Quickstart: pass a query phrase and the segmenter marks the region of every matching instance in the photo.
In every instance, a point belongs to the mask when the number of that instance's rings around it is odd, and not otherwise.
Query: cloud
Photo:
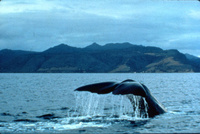
[[[191,10],[188,15],[192,17],[194,19],[200,20],[200,10]]]
[[[98,1],[86,0],[69,0],[65,1],[59,0],[37,0],[33,1],[11,0],[1,1],[0,16],[1,16],[0,25],[0,49],[6,48],[15,49],[20,49],[42,51],[57,44],[64,43],[78,47],[83,47],[92,43],[95,42],[102,44],[113,42],[129,42],[137,44],[157,46],[165,49],[174,48],[185,50],[200,49],[198,44],[199,40],[197,36],[200,30],[199,17],[199,8],[200,4],[197,2],[164,1],[160,0],[156,1],[149,0],[145,1],[137,0],[119,0],[115,1],[107,0]],[[195,53],[197,55],[196,50]]]
[[[200,32],[196,33],[190,33],[181,35],[171,40],[170,41],[171,46],[175,46],[173,47],[180,49],[184,49],[184,50],[188,49],[192,50],[192,49],[194,50],[199,49],[200,51]]]
[[[1,6],[1,14],[20,13],[28,12],[45,11],[56,10],[54,9],[61,7],[57,5],[55,5],[55,4],[51,2],[47,2],[40,0],[29,1],[15,0],[16,1],[8,0],[6,0],[1,2],[1,4],[4,6]]]

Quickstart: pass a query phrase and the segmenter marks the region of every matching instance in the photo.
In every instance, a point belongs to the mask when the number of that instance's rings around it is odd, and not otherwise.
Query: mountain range
[[[34,52],[30,51],[14,50],[4,49],[0,51],[0,72],[3,73],[128,73],[126,72],[132,73],[136,72],[139,73],[143,72],[147,73],[174,72],[200,72],[200,58],[194,56],[189,54],[184,54],[175,49],[168,50],[164,50],[160,48],[156,47],[139,45],[134,45],[127,42],[125,43],[112,43],[106,44],[102,46],[96,43],[94,43],[84,48],[79,48],[70,46],[65,44],[61,44],[54,47],[48,49],[42,52]]]

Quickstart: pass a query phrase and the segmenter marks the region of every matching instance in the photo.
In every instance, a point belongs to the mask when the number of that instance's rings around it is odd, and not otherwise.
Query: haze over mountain
[[[200,58],[187,54],[183,54],[178,51],[174,49],[170,50],[164,50],[160,48],[149,46],[135,45],[125,42],[127,43],[112,43],[106,44],[102,46],[96,43],[94,43],[84,48],[78,48],[70,46],[63,44],[50,48],[42,52],[34,52],[18,50],[19,51],[14,50],[4,49],[0,51],[0,72],[3,73],[82,73],[86,72],[93,73],[107,73],[130,72],[200,72]]]

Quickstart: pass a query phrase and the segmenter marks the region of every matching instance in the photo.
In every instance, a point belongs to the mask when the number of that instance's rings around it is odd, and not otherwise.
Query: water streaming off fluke
[[[148,106],[148,105],[143,97],[131,95],[132,94],[126,95],[120,95],[106,94],[102,95],[89,93],[87,92],[81,92],[83,93],[78,92],[80,93],[75,93],[76,104],[75,108],[76,114],[75,112],[73,116],[81,116],[100,117],[112,117],[116,118],[127,117],[138,119],[136,118],[148,118],[148,112],[147,114]]]

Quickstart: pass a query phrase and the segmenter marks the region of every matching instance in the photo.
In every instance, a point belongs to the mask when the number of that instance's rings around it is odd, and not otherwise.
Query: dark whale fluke
[[[149,117],[153,117],[157,115],[162,114],[166,112],[165,108],[161,105],[161,103],[157,101],[150,91],[145,85],[130,79],[127,79],[127,80],[120,82],[122,83],[112,82],[105,82],[92,84],[80,87],[74,90],[77,91],[89,91],[93,93],[102,94],[106,94],[111,92],[115,95],[126,95],[131,94],[144,97],[148,105],[148,113]],[[132,100],[128,97],[130,100],[130,101]]]

